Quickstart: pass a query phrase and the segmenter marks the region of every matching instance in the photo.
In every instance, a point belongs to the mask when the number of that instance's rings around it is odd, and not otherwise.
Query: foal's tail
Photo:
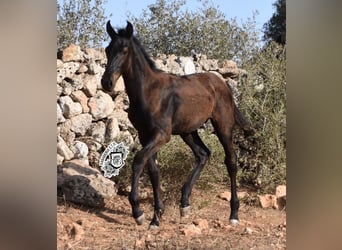
[[[240,111],[234,103],[234,114],[235,120],[238,126],[244,131],[245,135],[249,136],[254,135],[255,131],[251,125],[249,120],[245,117],[244,116]]]

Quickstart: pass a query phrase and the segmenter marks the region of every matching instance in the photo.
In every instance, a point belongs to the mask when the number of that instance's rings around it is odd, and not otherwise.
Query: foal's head
[[[111,92],[114,88],[116,82],[121,75],[124,69],[124,66],[127,64],[129,56],[129,52],[131,49],[133,43],[132,42],[133,27],[131,23],[127,22],[126,28],[118,31],[118,34],[113,28],[108,20],[106,27],[107,32],[111,39],[111,41],[105,49],[107,60],[107,65],[104,73],[101,80],[101,84],[104,90]]]

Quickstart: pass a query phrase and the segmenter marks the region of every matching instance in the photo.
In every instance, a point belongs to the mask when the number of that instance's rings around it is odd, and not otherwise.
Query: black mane
[[[148,54],[144,48],[141,44],[139,40],[138,40],[134,35],[133,40],[135,44],[141,52],[143,55],[145,59],[146,60],[153,71],[162,71],[158,69],[155,64],[154,60],[152,60],[150,56]]]
[[[133,41],[136,46],[142,54],[145,59],[153,71],[159,72],[162,70],[160,70],[156,67],[155,63],[148,54],[145,50],[141,43],[140,42],[135,35],[134,37],[133,35]],[[118,31],[118,35],[122,37],[127,37],[125,29],[119,29]]]

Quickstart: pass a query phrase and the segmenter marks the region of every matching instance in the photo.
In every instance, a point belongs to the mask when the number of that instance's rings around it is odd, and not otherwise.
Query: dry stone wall
[[[57,61],[57,164],[61,164],[72,159],[78,159],[87,164],[94,165],[100,153],[102,153],[105,145],[116,139],[124,140],[131,148],[137,141],[136,134],[132,125],[129,121],[126,111],[129,105],[129,101],[125,91],[123,79],[121,77],[116,86],[114,94],[110,95],[102,90],[101,83],[101,78],[104,71],[107,60],[103,49],[97,50],[89,48],[82,51],[79,46],[71,45],[59,53]],[[219,60],[209,59],[204,55],[197,55],[190,57],[179,57],[175,55],[159,55],[155,60],[157,67],[167,72],[179,75],[210,71],[219,75],[229,84],[233,87],[235,94],[238,94],[237,86],[239,77],[247,72],[238,68],[235,62],[228,60],[224,61],[219,67]]]

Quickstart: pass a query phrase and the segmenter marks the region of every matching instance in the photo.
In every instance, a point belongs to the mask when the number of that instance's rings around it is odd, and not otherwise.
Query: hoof
[[[230,219],[230,225],[233,226],[238,226],[239,224],[239,220],[235,219]]]
[[[181,207],[180,209],[180,213],[181,217],[185,217],[189,215],[190,213],[190,206],[186,206],[188,207]]]
[[[158,225],[154,225],[150,224],[148,229],[151,230],[155,230],[159,229],[159,226]]]
[[[137,218],[135,218],[135,220],[138,225],[142,225],[144,222],[145,218],[144,213],[142,215]]]

